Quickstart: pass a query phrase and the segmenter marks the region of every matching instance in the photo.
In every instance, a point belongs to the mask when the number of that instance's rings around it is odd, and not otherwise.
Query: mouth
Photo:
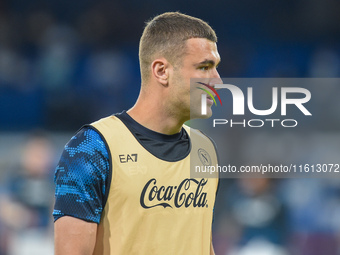
[[[207,101],[208,105],[212,106],[213,105],[215,100],[213,100],[215,99],[210,96],[211,95],[207,95]]]
[[[207,84],[200,82],[198,82],[198,83],[203,85],[207,87],[209,89],[206,89],[200,88],[206,93],[208,106],[209,104],[210,106],[214,104],[215,103],[216,105],[216,102],[214,98],[215,97],[214,88],[211,86]]]

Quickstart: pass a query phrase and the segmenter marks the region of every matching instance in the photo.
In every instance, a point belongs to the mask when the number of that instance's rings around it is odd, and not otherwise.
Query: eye
[[[199,69],[205,71],[209,70],[209,66],[203,66],[199,67]]]

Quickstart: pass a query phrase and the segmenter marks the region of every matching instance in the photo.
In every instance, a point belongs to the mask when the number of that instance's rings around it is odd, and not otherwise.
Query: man
[[[185,121],[201,115],[199,110],[190,111],[190,78],[201,78],[212,86],[212,80],[220,78],[216,68],[220,60],[216,44],[217,39],[215,33],[207,23],[199,19],[176,12],[158,15],[148,23],[141,38],[139,54],[142,83],[139,97],[135,105],[130,110],[103,119],[82,128],[70,141],[66,146],[56,171],[56,202],[54,211],[55,223],[55,255],[75,255],[102,254],[107,255],[126,254],[196,254],[214,254],[211,241],[211,224],[218,179],[190,178],[190,163],[202,161],[202,152],[209,154],[209,163],[217,165],[216,152],[213,143],[205,135],[184,125]],[[199,107],[202,90],[196,89],[194,95]],[[212,98],[207,100],[208,116],[211,115]]]

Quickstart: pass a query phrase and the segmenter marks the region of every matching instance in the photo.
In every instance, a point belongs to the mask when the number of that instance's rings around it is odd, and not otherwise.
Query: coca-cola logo
[[[197,207],[208,207],[207,202],[207,193],[202,191],[204,187],[207,183],[209,179],[203,179],[199,180],[191,178],[184,179],[178,186],[157,186],[157,180],[154,178],[148,181],[145,185],[141,193],[140,203],[143,208],[147,209],[159,206],[163,206],[165,208],[169,207],[172,208],[174,207],[179,208],[183,206],[187,208],[188,206]],[[191,185],[195,185],[195,191],[187,191],[193,186]]]

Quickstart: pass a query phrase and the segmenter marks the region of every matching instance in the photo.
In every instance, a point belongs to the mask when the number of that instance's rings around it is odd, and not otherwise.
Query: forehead
[[[186,55],[183,57],[193,61],[197,61],[200,62],[204,60],[211,60],[217,63],[220,61],[220,57],[218,52],[216,43],[204,38],[191,38],[186,41]]]

